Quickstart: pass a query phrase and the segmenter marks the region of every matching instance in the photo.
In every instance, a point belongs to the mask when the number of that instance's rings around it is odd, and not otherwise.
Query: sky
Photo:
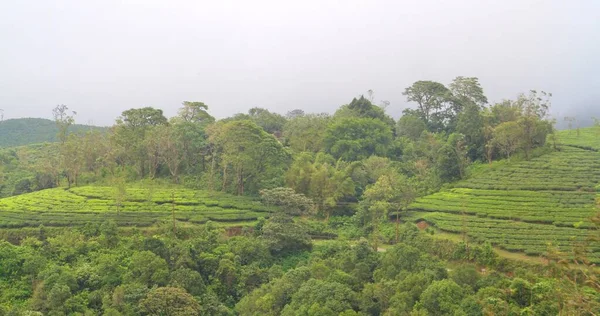
[[[259,106],[282,114],[297,108],[310,112],[332,112],[371,88],[376,102],[389,100],[387,112],[397,118],[403,109],[411,106],[401,92],[416,80],[432,80],[447,84],[458,75],[478,77],[490,102],[514,98],[520,93],[534,89],[553,92],[553,114],[559,118],[600,109],[600,0],[551,1],[519,0],[488,1],[484,0],[425,1],[329,0],[275,1],[131,0],[127,1],[105,0],[97,1],[21,0],[0,2],[0,105],[5,118],[32,117],[51,118],[51,109],[60,103],[77,112],[76,122],[110,126],[123,110],[148,106],[163,109],[166,116],[173,116],[184,100],[205,102],[213,116],[221,118]]]

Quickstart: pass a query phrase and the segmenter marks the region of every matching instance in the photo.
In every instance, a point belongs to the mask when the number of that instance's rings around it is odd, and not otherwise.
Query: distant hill
[[[0,122],[0,147],[9,147],[48,142],[55,142],[57,139],[57,127],[54,121],[46,119],[36,118],[23,118],[19,119],[11,119]],[[70,127],[70,132],[79,132],[92,129],[104,131],[108,128],[101,127],[75,124]]]

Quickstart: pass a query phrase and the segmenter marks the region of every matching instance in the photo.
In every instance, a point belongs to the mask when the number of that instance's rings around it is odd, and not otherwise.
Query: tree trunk
[[[227,173],[227,164],[225,164],[223,168],[223,178],[222,191],[225,191],[226,187]]]
[[[399,241],[399,216],[400,210],[397,210],[396,216],[395,231],[395,240],[396,245]]]

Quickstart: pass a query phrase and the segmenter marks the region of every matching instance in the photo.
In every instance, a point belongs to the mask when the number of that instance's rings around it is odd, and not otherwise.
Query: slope
[[[481,173],[466,180],[455,183],[452,187],[434,194],[417,199],[409,208],[408,218],[416,221],[424,220],[447,232],[465,234],[476,241],[488,241],[501,248],[511,251],[520,251],[530,255],[544,255],[550,246],[557,247],[562,251],[569,252],[575,244],[586,244],[589,238],[594,232],[594,226],[590,219],[596,213],[595,202],[600,181],[600,153],[571,146],[563,146],[560,150],[526,161],[498,164]],[[600,262],[600,245],[590,244],[588,256],[595,262]]]
[[[48,142],[52,142],[56,141],[56,136],[58,131],[55,122],[51,120],[38,118],[23,118],[19,119],[11,119],[3,121],[0,121],[0,147],[9,147]],[[107,129],[105,127],[101,127],[75,124],[70,127],[70,132],[80,132],[92,129],[102,131]]]
[[[265,207],[261,202],[249,197],[239,197],[221,193],[177,188],[121,188],[86,186],[68,189],[60,188],[51,189],[0,199],[0,228],[16,228],[42,225],[51,226],[70,226],[102,222],[109,219],[115,220],[119,226],[148,226],[163,220],[172,220],[173,215],[176,220],[198,224],[210,220],[218,222],[245,222],[254,221],[261,217],[268,217],[273,208]]]

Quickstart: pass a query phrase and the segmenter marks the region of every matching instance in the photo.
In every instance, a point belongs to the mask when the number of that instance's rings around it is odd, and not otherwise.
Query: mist
[[[0,6],[0,41],[4,44],[0,54],[0,104],[5,119],[23,117],[51,118],[51,108],[64,103],[77,112],[76,122],[110,126],[124,109],[147,106],[162,108],[167,116],[173,116],[184,100],[206,102],[211,114],[221,118],[259,106],[282,114],[297,108],[310,112],[330,112],[370,89],[374,90],[376,103],[389,99],[388,113],[397,118],[408,105],[401,92],[416,80],[433,80],[448,84],[455,76],[474,76],[479,78],[490,102],[516,97],[518,93],[534,89],[553,92],[552,115],[560,122],[564,116],[579,116],[582,122],[591,115],[600,116],[600,78],[596,75],[600,70],[600,1],[322,1],[114,1],[4,1]]]

